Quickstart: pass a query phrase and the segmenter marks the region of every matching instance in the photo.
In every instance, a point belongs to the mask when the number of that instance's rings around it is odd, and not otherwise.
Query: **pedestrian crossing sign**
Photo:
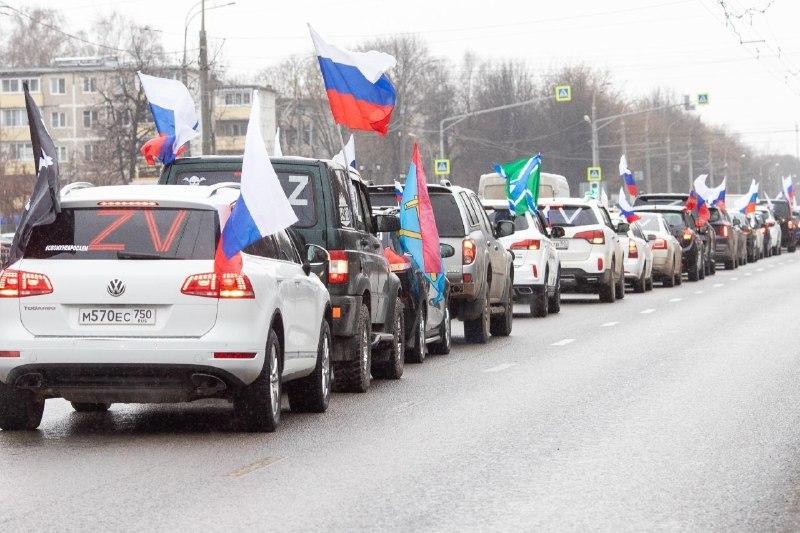
[[[709,103],[709,94],[707,93],[701,93],[697,95],[697,101],[698,105],[708,105]]]
[[[601,167],[587,167],[587,180],[590,182],[598,182],[602,180],[602,171]]]
[[[435,175],[450,175],[450,159],[434,159],[434,171]]]
[[[571,86],[567,85],[560,85],[556,87],[556,102],[571,102]]]

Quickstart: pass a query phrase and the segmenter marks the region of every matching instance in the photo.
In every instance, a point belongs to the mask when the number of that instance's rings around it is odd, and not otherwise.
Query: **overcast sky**
[[[696,111],[706,120],[742,133],[744,140],[760,151],[795,154],[795,121],[800,120],[800,36],[796,27],[800,18],[800,1],[791,0],[725,0],[737,14],[753,7],[752,15],[736,21],[734,30],[726,24],[718,0],[572,0],[568,1],[404,0],[236,0],[235,4],[208,12],[207,29],[213,46],[222,45],[221,52],[231,72],[243,78],[289,55],[311,51],[311,44],[305,24],[309,21],[328,41],[348,47],[363,37],[402,32],[418,33],[427,39],[434,53],[458,61],[468,49],[482,56],[524,59],[534,69],[584,61],[612,72],[615,82],[630,96],[642,95],[659,85],[681,94],[710,93],[711,104]],[[97,16],[115,10],[161,31],[168,50],[182,51],[184,19],[196,0],[39,0],[38,5],[63,9],[72,30],[86,26]],[[196,54],[199,17],[190,24],[189,51]],[[207,0],[207,7],[227,3],[232,0]],[[30,5],[32,1],[10,1],[15,6]],[[741,34],[741,41],[759,41],[740,45],[735,29]]]

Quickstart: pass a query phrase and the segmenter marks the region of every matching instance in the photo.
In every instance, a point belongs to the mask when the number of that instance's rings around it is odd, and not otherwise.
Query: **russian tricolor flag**
[[[309,29],[315,47],[331,109],[335,122],[351,129],[377,132],[386,136],[396,100],[396,90],[385,73],[396,65],[396,59],[388,54],[376,51],[354,52],[338,48],[325,42],[309,25]]]
[[[752,180],[748,191],[742,198],[737,206],[739,212],[747,215],[754,213],[757,204],[759,188],[759,184],[754,180]]]
[[[185,150],[185,144],[198,135],[199,123],[194,103],[190,93],[184,84],[178,80],[156,77],[137,72],[143,90],[148,100],[149,105],[159,136],[149,141],[142,147],[141,151],[148,164],[152,166],[157,158],[165,165],[173,162],[176,156]]]
[[[633,208],[630,204],[626,196],[625,191],[623,187],[621,187],[619,193],[618,201],[618,205],[622,214],[626,219],[628,223],[631,223],[640,220],[641,217],[635,213]]]
[[[239,252],[254,242],[288,227],[297,222],[297,218],[281,186],[276,173],[270,161],[260,128],[260,114],[259,97],[257,91],[253,95],[251,111],[247,129],[242,167],[240,197],[236,203],[223,229],[216,255],[215,268],[217,272],[239,272],[241,268],[241,260]]]
[[[619,168],[620,176],[628,192],[632,197],[636,197],[638,194],[638,189],[634,177],[632,173],[628,168],[626,157],[623,153],[620,159]]]
[[[782,178],[782,182],[783,192],[785,197],[789,203],[792,208],[796,205],[795,200],[795,195],[792,178],[793,177],[790,176]]]

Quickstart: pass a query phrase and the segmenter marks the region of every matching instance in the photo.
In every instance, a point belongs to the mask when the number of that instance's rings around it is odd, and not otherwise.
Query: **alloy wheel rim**
[[[420,318],[418,332],[419,339],[418,337],[420,355],[424,356],[425,350],[426,328],[425,317],[424,312]]]
[[[403,328],[402,317],[399,313],[395,320],[395,328],[397,333],[396,338],[396,347],[398,359],[401,359],[401,354],[403,353],[404,333]]]
[[[369,344],[368,333],[365,327],[362,332],[362,370],[365,372],[369,372],[369,361],[368,363],[369,355]]]
[[[277,361],[277,347],[273,344],[270,349],[270,394],[272,402],[272,409],[273,415],[276,415],[280,408],[280,380]]]
[[[328,335],[325,333],[323,340],[323,349],[321,365],[322,369],[322,390],[324,398],[328,396],[330,389],[331,376],[330,375],[330,343]]]
[[[488,297],[487,295],[483,316],[484,314],[483,320],[484,332],[488,332],[490,323],[490,314],[491,312]]]

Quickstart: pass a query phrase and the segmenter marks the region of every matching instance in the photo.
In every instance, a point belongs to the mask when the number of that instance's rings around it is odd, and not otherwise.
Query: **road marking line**
[[[775,265],[771,264],[767,266],[770,268],[774,268]]]
[[[647,309],[643,310],[642,309],[641,314],[649,314],[654,312],[656,310],[653,308],[649,308]]]
[[[620,322],[616,321],[612,321],[614,322],[608,322],[601,325],[601,327],[611,327],[616,325]]]
[[[757,272],[763,272],[764,270],[764,268],[759,268],[758,267]]]
[[[679,302],[683,300],[683,298],[677,297],[669,300],[669,302]]]
[[[261,459],[226,474],[229,477],[242,477],[255,471],[272,465],[282,460],[284,458],[276,457],[266,457],[268,458]]]
[[[491,373],[495,372],[499,372],[515,366],[514,364],[505,363],[484,370],[483,372]]]
[[[575,339],[573,338],[566,338],[559,341],[552,343],[551,346],[564,346],[571,343],[575,341]]]
[[[705,292],[702,290],[698,290],[693,292],[695,293],[693,294],[702,294]]]
[[[717,288],[724,286],[724,284],[722,283],[717,283],[712,286],[712,287]]]
[[[749,272],[748,272],[743,275],[747,276],[751,276],[753,274]]]
[[[729,280],[734,281],[736,281],[740,278],[736,277],[733,277]]]

